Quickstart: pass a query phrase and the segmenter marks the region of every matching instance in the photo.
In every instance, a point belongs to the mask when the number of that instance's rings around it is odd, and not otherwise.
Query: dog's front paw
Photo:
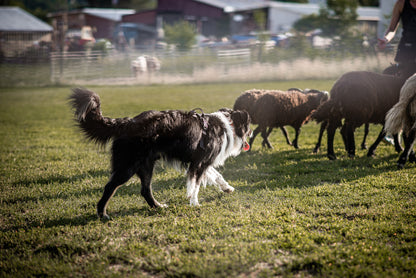
[[[192,206],[199,207],[200,205],[197,199],[191,198],[190,201],[190,206]]]
[[[227,187],[223,189],[223,192],[227,193],[231,193],[235,190],[234,187],[230,186],[227,186]]]

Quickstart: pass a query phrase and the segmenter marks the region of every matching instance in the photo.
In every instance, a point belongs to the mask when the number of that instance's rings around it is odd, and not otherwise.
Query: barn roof
[[[268,2],[270,1],[260,0],[196,0],[194,1],[199,2],[219,8],[220,8],[224,10],[224,12],[233,12],[244,11],[248,10],[264,8],[268,7]]]
[[[273,8],[289,12],[293,14],[308,15],[313,13],[318,14],[321,7],[321,4],[300,3],[280,2],[269,2],[270,7]],[[375,7],[363,7],[359,6],[356,11],[358,16],[357,19],[360,20],[379,21],[379,8]]]
[[[52,26],[42,21],[36,17],[18,7],[0,7],[0,31],[10,31],[33,32],[52,32],[53,30]]]
[[[318,13],[320,8],[324,3],[325,1],[321,0],[309,1],[314,3],[302,3],[280,2],[271,1],[263,0],[194,0],[195,2],[199,2],[219,8],[223,9],[225,13],[244,11],[263,8],[276,8],[292,12],[292,13],[306,15],[313,13]],[[379,8],[371,7],[357,7],[358,20],[375,20],[375,21],[379,19]]]
[[[122,16],[136,13],[134,9],[117,9],[97,8],[85,8],[81,10],[83,11],[81,12],[88,14],[107,19],[118,22],[119,21],[121,21],[122,17]]]

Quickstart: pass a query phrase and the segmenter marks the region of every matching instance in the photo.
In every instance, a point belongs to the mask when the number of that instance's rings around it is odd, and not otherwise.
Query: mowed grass
[[[358,150],[356,159],[346,158],[339,131],[335,143],[338,160],[330,162],[326,157],[326,136],[320,154],[312,154],[320,126],[312,122],[304,126],[299,140],[300,150],[287,145],[279,129],[275,129],[271,136],[273,150],[261,148],[261,138],[256,138],[252,151],[228,160],[219,170],[236,191],[228,195],[211,186],[201,189],[199,196],[201,207],[190,207],[186,197],[185,176],[161,164],[157,166],[153,180],[154,194],[158,200],[169,205],[164,209],[150,209],[140,194],[140,181],[135,177],[115,193],[107,208],[112,220],[104,222],[96,217],[96,204],[109,177],[109,147],[100,148],[86,141],[74,125],[73,114],[67,103],[70,87],[0,89],[0,188],[0,277],[52,276],[57,277],[260,277],[416,277],[416,166],[408,163],[404,170],[396,170],[397,155],[391,145],[380,144],[375,158],[366,158],[366,151]],[[123,87],[90,87],[101,96],[103,114],[112,117],[134,116],[147,109],[191,109],[199,107],[208,113],[223,107],[231,107],[240,92],[251,88],[282,89],[293,87],[329,90],[334,80],[312,81],[173,86]],[[382,126],[371,125],[368,146],[375,139]],[[363,131],[362,127],[356,131],[356,141],[361,142]],[[292,139],[293,128],[287,127]]]

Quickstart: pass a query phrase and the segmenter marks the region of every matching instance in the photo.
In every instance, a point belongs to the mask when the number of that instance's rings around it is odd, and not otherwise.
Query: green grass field
[[[380,144],[375,158],[366,158],[366,151],[358,150],[356,159],[346,158],[339,133],[335,143],[338,160],[330,162],[326,157],[326,138],[319,154],[311,154],[317,139],[319,126],[312,122],[304,126],[299,141],[300,149],[296,150],[286,144],[278,128],[271,134],[272,150],[261,148],[261,140],[257,137],[251,152],[228,160],[219,171],[236,190],[231,194],[224,194],[214,187],[202,188],[199,195],[200,207],[190,207],[186,196],[185,177],[181,174],[158,164],[153,181],[155,197],[169,207],[165,209],[150,209],[140,194],[140,182],[136,177],[119,189],[109,203],[108,212],[113,219],[106,222],[97,219],[95,208],[109,175],[109,148],[100,148],[85,140],[75,126],[67,101],[70,87],[48,87],[44,88],[0,88],[0,189],[0,277],[81,277],[311,277],[416,277],[416,164],[407,164],[404,170],[396,170],[397,154],[391,145]],[[129,87],[90,87],[101,96],[103,114],[112,117],[134,116],[147,109],[190,109],[201,107],[207,113],[222,107],[232,107],[235,99],[242,91],[253,88],[284,89],[291,87],[324,89],[329,90],[334,80],[315,81],[311,80],[268,83],[249,83],[205,85]],[[371,125],[368,146],[374,141],[382,126]],[[356,141],[360,142],[364,131],[362,127],[356,131]],[[292,139],[294,129],[287,127]]]

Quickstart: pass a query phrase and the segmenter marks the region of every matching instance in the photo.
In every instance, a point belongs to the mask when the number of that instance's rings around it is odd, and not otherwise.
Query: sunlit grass
[[[397,155],[391,145],[380,144],[375,158],[367,158],[365,150],[357,150],[357,159],[346,158],[339,132],[335,138],[337,161],[329,161],[326,157],[325,139],[320,154],[312,154],[320,126],[312,122],[303,127],[299,140],[299,151],[288,145],[277,128],[270,137],[274,150],[261,148],[261,138],[256,138],[251,152],[230,159],[219,170],[236,190],[233,194],[224,194],[214,187],[202,188],[199,195],[201,207],[190,207],[186,198],[185,177],[159,163],[153,180],[156,199],[169,205],[167,209],[150,209],[140,194],[140,182],[136,177],[118,191],[109,203],[108,212],[113,219],[107,223],[97,219],[95,207],[109,175],[109,160],[108,147],[103,149],[88,143],[74,125],[67,99],[70,87],[46,88],[0,89],[0,277],[53,276],[103,276],[212,277],[281,276],[288,277],[318,276],[325,277],[412,277],[416,275],[416,166],[410,163],[401,171],[396,170]],[[260,83],[232,83],[211,85],[90,87],[101,96],[103,114],[112,117],[134,116],[147,109],[191,109],[199,107],[208,113],[223,107],[232,107],[235,99],[243,90],[254,88],[283,89],[293,87],[329,90],[334,80],[321,81],[295,81]],[[371,125],[368,144],[374,141],[381,127]],[[356,131],[357,143],[362,139],[363,128]],[[293,128],[288,127],[290,138],[294,136]]]

